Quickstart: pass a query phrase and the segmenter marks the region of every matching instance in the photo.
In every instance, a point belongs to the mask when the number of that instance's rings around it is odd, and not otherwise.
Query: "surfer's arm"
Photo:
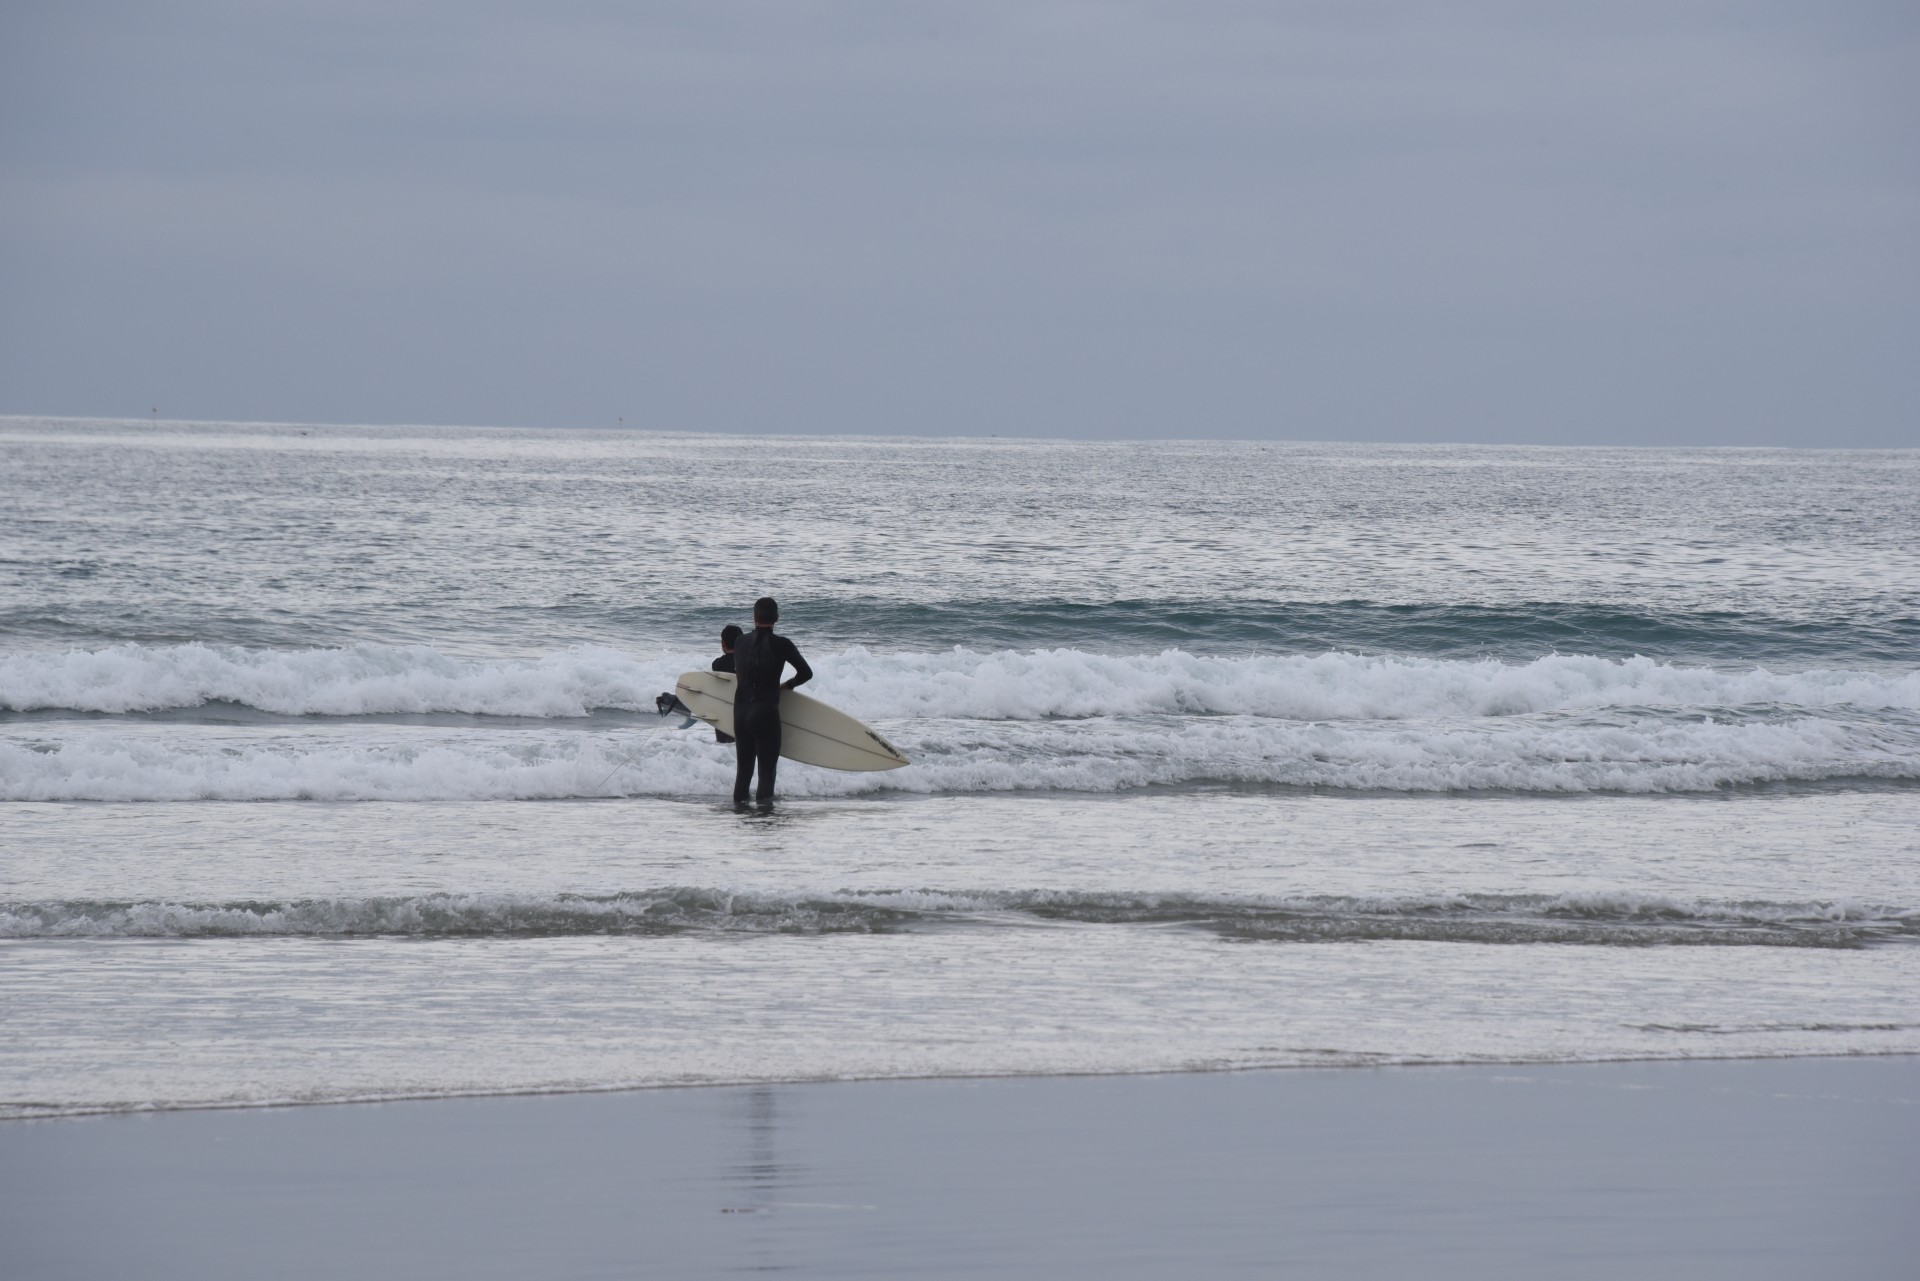
[[[814,673],[795,645],[786,638],[782,637],[783,650],[781,657],[795,668],[797,674],[782,684],[782,689],[791,689],[808,682]]]

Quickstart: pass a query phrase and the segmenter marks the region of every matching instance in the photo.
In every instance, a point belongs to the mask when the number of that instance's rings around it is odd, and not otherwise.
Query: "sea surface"
[[[175,1107],[862,1077],[1131,1072],[1299,1065],[1920,1053],[1920,451],[1649,450],[773,437],[0,418],[0,1118]],[[915,762],[889,774],[842,774],[784,762],[771,814],[734,813],[729,750],[654,713],[654,697],[717,653],[717,632],[769,592],[818,675],[808,691],[870,722]]]

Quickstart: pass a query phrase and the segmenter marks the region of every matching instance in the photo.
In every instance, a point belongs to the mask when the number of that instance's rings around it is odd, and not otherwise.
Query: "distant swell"
[[[451,937],[608,934],[881,932],[921,928],[994,928],[1026,918],[1090,924],[1188,926],[1242,938],[1286,942],[1409,940],[1525,944],[1861,947],[1873,943],[1920,943],[1920,910],[1839,902],[1774,903],[1690,901],[1629,892],[1522,895],[1309,896],[1273,898],[1039,891],[959,892],[908,890],[787,897],[690,886],[609,895],[445,894],[217,902],[83,900],[0,903],[0,938],[187,938],[396,936]]]
[[[1920,672],[1727,670],[1581,655],[1552,655],[1525,662],[1379,657],[1342,652],[1218,658],[1169,649],[1155,654],[1111,655],[1071,649],[979,651],[957,648],[935,653],[876,654],[860,649],[810,655],[821,675],[811,691],[862,718],[955,718],[1005,720],[1163,714],[1237,714],[1314,721],[1482,716],[1625,706],[1733,708],[1754,705],[1920,709]],[[599,709],[646,711],[680,671],[707,663],[703,654],[641,658],[617,649],[583,647],[518,661],[458,661],[427,647],[359,646],[342,649],[266,650],[187,644],[0,655],[0,712],[57,710],[121,714],[229,703],[289,717],[435,713],[577,719]]]
[[[1329,650],[1449,658],[1491,657],[1521,662],[1553,652],[1720,662],[1920,664],[1920,618],[1897,607],[1837,612],[1817,617],[1706,609],[1653,609],[1591,602],[1395,603],[1361,600],[1279,601],[1259,598],[1070,600],[1006,598],[896,600],[818,596],[804,602],[801,635],[824,650],[875,645],[924,651],[944,649],[959,638],[984,649],[1074,648],[1143,653],[1170,648],[1209,653],[1315,653]],[[147,598],[136,616],[124,607],[125,591],[79,598],[63,590],[55,597],[29,592],[13,605],[0,603],[0,631],[30,642],[100,643],[191,636],[216,645],[346,644],[418,621],[368,614],[327,619],[251,614],[213,618],[180,602]],[[602,638],[710,637],[731,615],[729,607],[671,602],[567,602],[522,605],[505,618],[494,616],[492,639],[563,635]],[[47,569],[62,588],[112,572],[89,560]]]
[[[1183,649],[1204,652],[1314,653],[1331,650],[1454,658],[1491,657],[1523,662],[1544,653],[1561,652],[1624,658],[1638,655],[1687,660],[1790,662],[1851,661],[1909,664],[1920,662],[1920,618],[1897,610],[1815,618],[1713,610],[1651,610],[1593,603],[1540,601],[1508,604],[1409,603],[1168,598],[1077,602],[1009,599],[905,602],[857,599],[811,602],[807,622],[844,646],[884,636],[908,648],[938,649],[961,635],[980,645],[1012,649],[1109,646],[1127,650]],[[711,630],[703,616],[685,621],[689,631]]]

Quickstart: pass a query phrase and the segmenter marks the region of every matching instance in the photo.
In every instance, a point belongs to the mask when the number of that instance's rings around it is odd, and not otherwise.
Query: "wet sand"
[[[1920,1248],[1920,1057],[1278,1071],[1133,1077],[857,1082],[115,1116],[0,1124],[0,1234],[10,1277],[695,1278],[778,1271],[804,1277],[1875,1277],[1905,1274]]]

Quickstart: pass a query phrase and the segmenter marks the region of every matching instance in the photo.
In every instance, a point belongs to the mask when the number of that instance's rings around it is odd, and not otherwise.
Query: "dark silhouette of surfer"
[[[741,628],[734,624],[727,624],[720,633],[720,642],[723,653],[712,661],[711,670],[719,672],[735,672],[735,648],[743,633]],[[735,742],[734,737],[715,727],[715,741],[722,744]]]
[[[761,597],[754,605],[754,630],[737,641],[733,656],[736,680],[734,726],[737,767],[734,804],[745,805],[757,768],[758,782],[755,798],[763,807],[773,800],[782,729],[779,710],[780,694],[810,680],[813,672],[791,640],[772,631],[780,612],[772,597]],[[786,665],[794,667],[796,675],[782,683],[781,678]]]

